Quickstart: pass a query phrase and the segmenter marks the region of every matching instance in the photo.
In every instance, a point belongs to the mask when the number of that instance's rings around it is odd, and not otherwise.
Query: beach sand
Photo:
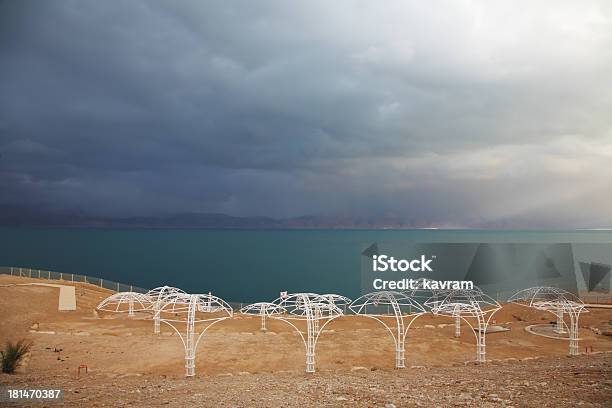
[[[52,386],[67,390],[66,402],[77,406],[86,399],[89,405],[133,402],[137,405],[186,405],[194,398],[205,406],[294,406],[293,402],[317,405],[345,405],[369,406],[392,403],[398,406],[449,404],[448,396],[463,394],[465,407],[476,402],[519,406],[556,405],[575,406],[579,401],[604,406],[612,402],[612,337],[608,335],[612,313],[611,309],[591,309],[580,317],[580,351],[590,346],[595,353],[577,357],[567,357],[568,342],[533,335],[524,330],[528,325],[553,321],[554,315],[508,304],[494,316],[496,323],[512,330],[487,335],[487,363],[479,366],[472,363],[476,350],[474,334],[463,324],[461,338],[454,338],[453,319],[426,315],[418,318],[410,329],[406,343],[406,370],[394,370],[394,343],[385,328],[374,320],[362,317],[344,316],[330,323],[320,337],[316,350],[316,374],[306,375],[303,343],[288,324],[269,320],[267,333],[260,332],[260,318],[240,315],[217,324],[208,331],[197,349],[196,378],[184,379],[184,355],[182,343],[169,327],[162,325],[162,335],[154,335],[150,315],[140,314],[133,318],[123,314],[94,313],[95,305],[113,292],[90,285],[77,283],[77,311],[57,311],[59,289],[39,286],[0,286],[0,341],[27,338],[33,342],[32,352],[16,375],[2,375],[2,384]],[[31,282],[40,280],[0,275],[0,285]],[[88,374],[77,377],[77,366],[88,365]],[[551,393],[559,392],[558,401]]]

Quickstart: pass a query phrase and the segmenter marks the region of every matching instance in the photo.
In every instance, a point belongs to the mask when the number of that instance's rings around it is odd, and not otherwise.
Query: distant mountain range
[[[161,228],[260,229],[335,229],[368,228],[380,229],[387,228],[424,228],[435,227],[423,222],[408,222],[398,217],[385,217],[377,218],[342,216],[318,216],[314,215],[289,218],[277,218],[257,216],[240,217],[214,213],[180,213],[168,215],[125,217],[102,217],[90,216],[77,212],[53,211],[4,205],[0,205],[0,226],[7,226],[74,227],[127,228]]]

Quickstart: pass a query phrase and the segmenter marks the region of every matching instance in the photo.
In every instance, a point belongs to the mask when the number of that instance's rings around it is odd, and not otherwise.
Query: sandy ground
[[[42,386],[64,389],[65,405],[73,407],[121,407],[125,406],[146,407],[334,407],[342,406],[359,407],[604,407],[610,407],[612,391],[612,356],[600,354],[568,358],[562,357],[488,364],[470,367],[447,367],[409,368],[402,370],[380,369],[361,369],[341,372],[324,370],[312,375],[297,372],[223,375],[207,376],[188,379],[155,375],[131,376],[110,376],[97,373],[75,379],[69,374],[58,374],[48,378],[35,373],[9,376],[0,374],[0,382],[17,387]]]
[[[94,314],[95,305],[112,292],[79,282],[77,286],[77,311],[57,311],[58,288],[25,286],[0,286],[0,340],[26,338],[34,343],[30,356],[17,375],[0,377],[0,384],[51,384],[70,391],[66,399],[77,407],[84,397],[90,405],[132,401],[135,405],[154,405],[165,401],[175,406],[188,406],[195,394],[202,406],[293,406],[303,401],[316,405],[340,405],[375,406],[393,402],[396,406],[425,405],[453,405],[446,397],[463,393],[466,405],[497,403],[514,406],[575,406],[580,402],[602,406],[612,406],[612,338],[609,334],[612,309],[591,309],[580,318],[580,348],[590,347],[595,353],[579,357],[567,358],[568,342],[534,335],[523,330],[528,325],[553,321],[554,315],[508,304],[495,315],[496,323],[512,330],[487,334],[487,364],[479,366],[468,364],[475,356],[475,337],[464,325],[461,338],[455,338],[452,319],[427,315],[417,319],[410,329],[406,345],[406,370],[394,370],[394,343],[386,330],[375,320],[347,315],[329,323],[316,346],[316,375],[303,374],[305,359],[303,345],[290,326],[280,321],[269,321],[267,333],[259,332],[260,320],[256,317],[238,316],[211,327],[197,349],[196,378],[185,381],[182,343],[169,327],[162,325],[162,336],[154,335],[151,317],[143,314],[134,318],[123,315]],[[0,284],[33,282],[38,280],[0,275]],[[505,382],[526,381],[530,383],[510,395]],[[76,372],[79,364],[87,364],[89,373],[78,378]],[[550,388],[566,396],[548,395]],[[111,391],[119,386],[127,395]],[[197,390],[185,391],[196,383]],[[576,394],[585,387],[585,394]]]

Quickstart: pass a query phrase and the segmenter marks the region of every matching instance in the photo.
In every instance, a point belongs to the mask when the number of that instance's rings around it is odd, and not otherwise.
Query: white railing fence
[[[37,269],[18,267],[0,267],[0,274],[40,279],[57,280],[67,282],[80,282],[89,284],[117,292],[131,292],[146,293],[149,289],[105,279],[85,275],[57,272]],[[227,302],[235,310],[239,310],[246,304],[238,302]]]
[[[18,267],[0,267],[0,274],[32,278],[54,280],[73,282],[79,282],[86,283],[103,288],[118,292],[130,291],[133,292],[146,293],[148,289],[100,278],[77,274],[57,272],[37,269]]]

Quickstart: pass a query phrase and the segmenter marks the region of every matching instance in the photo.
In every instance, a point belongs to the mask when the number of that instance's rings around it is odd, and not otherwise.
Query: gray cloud
[[[383,8],[376,2],[172,2],[9,1],[0,3],[0,204],[38,203],[51,208],[77,208],[90,213],[122,215],[180,211],[211,211],[242,215],[292,216],[306,214],[397,215],[444,225],[470,225],[537,222],[562,227],[612,225],[612,211],[602,203],[612,201],[612,127],[610,123],[612,79],[612,9],[607,2],[534,2],[518,6],[511,2],[387,2]]]

